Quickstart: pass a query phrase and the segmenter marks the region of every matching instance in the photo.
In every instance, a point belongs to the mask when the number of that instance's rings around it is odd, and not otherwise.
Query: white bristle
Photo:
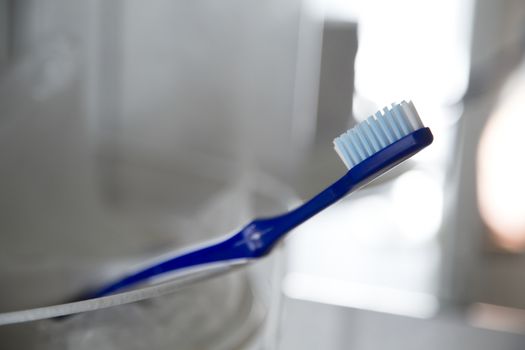
[[[365,134],[373,149],[374,153],[378,151],[382,148],[379,144],[377,137],[375,137],[368,122],[368,121],[361,123],[360,125]]]
[[[384,109],[384,115],[388,125],[391,129],[393,131],[394,135],[396,141],[402,137],[401,131],[400,131],[398,126],[393,117],[393,115],[390,110],[386,107]]]
[[[395,140],[395,136],[393,132],[389,126],[388,125],[385,117],[379,111],[377,112],[376,113],[376,119],[378,122],[383,133],[385,134],[387,142],[387,145],[394,142]]]
[[[367,121],[371,128],[374,134],[377,138],[381,149],[385,147],[389,144],[388,140],[384,132],[383,132],[379,123],[373,116],[370,116],[367,120]]]
[[[414,105],[412,101],[409,101],[408,104],[404,101],[403,101],[402,105],[405,106],[406,114],[409,120],[411,120],[414,124],[415,130],[424,127],[424,126]]]
[[[334,140],[334,148],[348,169],[350,169],[365,159],[405,136],[419,129],[424,127],[418,114],[412,102],[403,101],[398,104],[392,104],[391,108],[384,107],[383,112],[379,111],[354,127],[341,135]]]

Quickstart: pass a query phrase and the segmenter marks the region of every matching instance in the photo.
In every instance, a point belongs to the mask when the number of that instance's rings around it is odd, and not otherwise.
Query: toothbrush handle
[[[311,199],[290,212],[274,217],[257,219],[248,224],[236,234],[225,240],[172,258],[157,264],[153,265],[105,286],[94,293],[84,295],[79,299],[87,299],[105,296],[145,281],[159,275],[176,270],[222,261],[241,259],[254,259],[268,254],[282,237],[291,230],[343,197],[354,188],[355,182],[352,176],[352,172],[347,172],[344,176],[329,187]]]
[[[275,217],[257,219],[248,224],[236,234],[221,242],[179,255],[124,277],[99,289],[95,292],[83,295],[80,299],[87,299],[105,296],[145,281],[159,275],[176,270],[223,261],[241,259],[251,259],[260,257],[269,253],[277,242],[288,232],[317,213],[330,205],[345,195],[352,188],[348,174],[310,200],[292,211]]]

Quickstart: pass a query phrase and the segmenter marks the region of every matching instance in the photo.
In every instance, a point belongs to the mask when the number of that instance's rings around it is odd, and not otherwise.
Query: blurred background
[[[0,0],[0,312],[54,304],[87,286],[118,275],[138,261],[228,233],[255,216],[276,214],[319,191],[346,172],[331,145],[334,137],[389,103],[411,99],[436,139],[430,148],[296,229],[278,251],[248,269],[197,284],[181,292],[155,300],[86,314],[61,323],[50,320],[0,327],[0,346],[7,349],[116,349],[120,348],[191,349],[521,349],[525,348],[525,148],[523,107],[525,99],[525,3],[519,0],[445,0],[429,2],[402,0],[137,1]]]

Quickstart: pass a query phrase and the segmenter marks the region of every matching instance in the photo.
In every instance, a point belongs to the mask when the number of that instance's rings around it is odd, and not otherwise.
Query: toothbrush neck
[[[279,217],[283,220],[287,221],[291,229],[297,226],[336,202],[346,195],[355,187],[349,173],[346,174],[330,186],[315,196],[298,207]]]
[[[303,204],[287,213],[274,217],[264,219],[256,220],[255,223],[264,228],[264,234],[266,238],[274,243],[291,230],[334,203],[343,197],[354,188],[356,184],[350,173],[352,172],[348,172],[333,184]]]

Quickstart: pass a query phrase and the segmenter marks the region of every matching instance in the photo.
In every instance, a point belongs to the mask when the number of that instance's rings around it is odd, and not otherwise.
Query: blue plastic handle
[[[275,217],[257,219],[248,224],[236,234],[218,243],[174,257],[127,276],[102,288],[95,292],[84,295],[82,299],[101,297],[118,291],[162,274],[196,266],[224,261],[243,259],[253,259],[261,257],[269,253],[277,243],[291,230],[354,190],[366,184],[427,146],[433,142],[433,136],[429,128],[421,128],[402,138],[374,154],[352,168],[340,179],[311,199],[292,211]]]

